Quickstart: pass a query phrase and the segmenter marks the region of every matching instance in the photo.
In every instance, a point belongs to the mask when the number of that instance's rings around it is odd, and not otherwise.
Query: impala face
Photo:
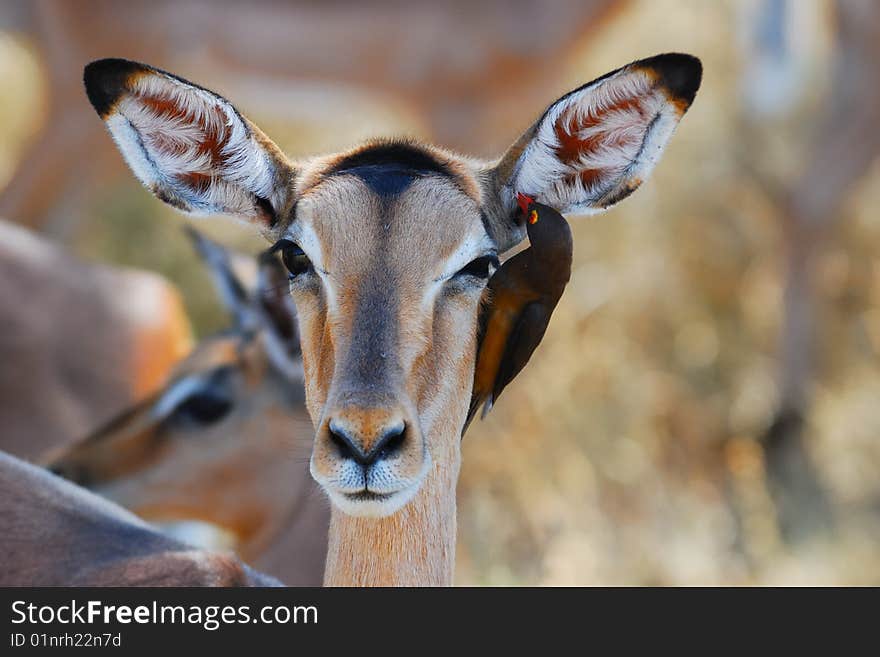
[[[233,215],[255,224],[274,245],[291,274],[290,287],[298,309],[309,412],[317,429],[310,470],[337,508],[352,516],[388,516],[410,501],[433,473],[453,491],[460,459],[459,442],[472,388],[479,303],[499,255],[523,239],[526,231],[515,201],[519,192],[562,212],[597,213],[627,196],[648,176],[700,85],[700,61],[688,55],[666,54],[635,62],[557,99],[497,162],[476,162],[414,142],[376,142],[346,153],[297,163],[289,161],[266,136],[220,96],[160,70],[124,60],[102,60],[89,65],[85,73],[86,91],[137,177],[161,199],[188,213]],[[430,507],[430,500],[421,500],[419,509]]]
[[[455,434],[455,421],[467,411],[470,389],[461,383],[471,377],[476,352],[475,327],[481,295],[497,261],[497,249],[481,218],[479,193],[474,176],[438,153],[408,144],[376,144],[321,164],[319,170],[305,176],[316,183],[300,191],[295,215],[285,232],[280,248],[291,273],[291,290],[299,311],[309,409],[318,426],[310,470],[338,507],[356,515],[386,515],[403,506],[419,488],[439,450],[444,453],[452,446],[436,444],[436,436]]]
[[[159,391],[126,410],[89,437],[64,447],[45,464],[57,474],[113,500],[153,523],[208,522],[233,534],[239,550],[277,528],[279,521],[292,519],[289,509],[298,507],[297,497],[307,497],[310,481],[299,460],[298,446],[307,445],[313,428],[304,406],[302,369],[291,301],[283,288],[287,282],[284,268],[275,260],[261,262],[254,281],[242,280],[232,265],[233,255],[192,231],[199,253],[208,265],[223,301],[235,322],[222,333],[203,339],[177,367],[173,378]],[[286,486],[288,495],[279,495],[279,486]]]

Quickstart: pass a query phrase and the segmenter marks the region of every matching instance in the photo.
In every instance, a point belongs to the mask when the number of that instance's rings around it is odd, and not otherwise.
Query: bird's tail
[[[462,430],[462,438],[476,415],[481,405],[483,407],[480,415],[480,419],[483,420],[492,408],[494,401],[493,397],[491,395],[487,398],[479,396],[474,396],[471,401],[467,417]]]
[[[494,405],[494,398],[490,395],[484,403],[483,408],[481,415],[481,420],[484,420],[493,407]]]

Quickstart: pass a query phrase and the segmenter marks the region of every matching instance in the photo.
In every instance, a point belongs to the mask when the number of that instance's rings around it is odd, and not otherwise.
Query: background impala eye
[[[281,256],[283,263],[288,270],[291,278],[298,276],[309,271],[312,267],[311,262],[302,249],[296,244],[289,240],[280,240],[272,249],[281,252]]]
[[[187,398],[176,408],[172,417],[174,421],[201,426],[206,426],[222,420],[232,409],[233,403],[231,399],[213,390],[204,390],[193,394]]]
[[[218,422],[227,416],[233,408],[235,391],[233,370],[228,367],[221,367],[208,375],[195,380],[191,379],[180,382],[178,390],[183,392],[164,421],[175,426],[197,428],[211,425]],[[177,390],[173,387],[167,394],[176,396]]]
[[[474,259],[467,265],[456,273],[455,277],[469,276],[481,279],[488,279],[498,266],[499,262],[497,257],[493,255],[488,255]]]

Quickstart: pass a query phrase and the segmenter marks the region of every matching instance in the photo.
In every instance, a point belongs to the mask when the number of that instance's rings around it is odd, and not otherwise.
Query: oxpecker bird
[[[520,193],[518,202],[525,215],[530,246],[503,263],[488,283],[489,299],[481,317],[479,341],[470,409],[462,433],[466,430],[480,406],[484,406],[482,417],[487,414],[503,390],[523,368],[542,339],[552,314],[570,278],[572,257],[572,237],[568,223],[559,212]]]

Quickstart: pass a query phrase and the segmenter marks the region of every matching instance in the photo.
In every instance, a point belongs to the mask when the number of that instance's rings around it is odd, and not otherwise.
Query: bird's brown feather
[[[530,247],[506,261],[493,276],[488,285],[489,302],[481,315],[477,357],[470,407],[462,433],[466,430],[479,408],[483,406],[485,415],[505,388],[524,367],[543,337],[551,315],[569,278],[572,254],[570,232],[564,218],[552,208],[533,203],[529,208],[537,208],[543,221],[556,222],[557,232],[541,233],[530,231]],[[555,235],[556,239],[546,238],[547,234]]]

